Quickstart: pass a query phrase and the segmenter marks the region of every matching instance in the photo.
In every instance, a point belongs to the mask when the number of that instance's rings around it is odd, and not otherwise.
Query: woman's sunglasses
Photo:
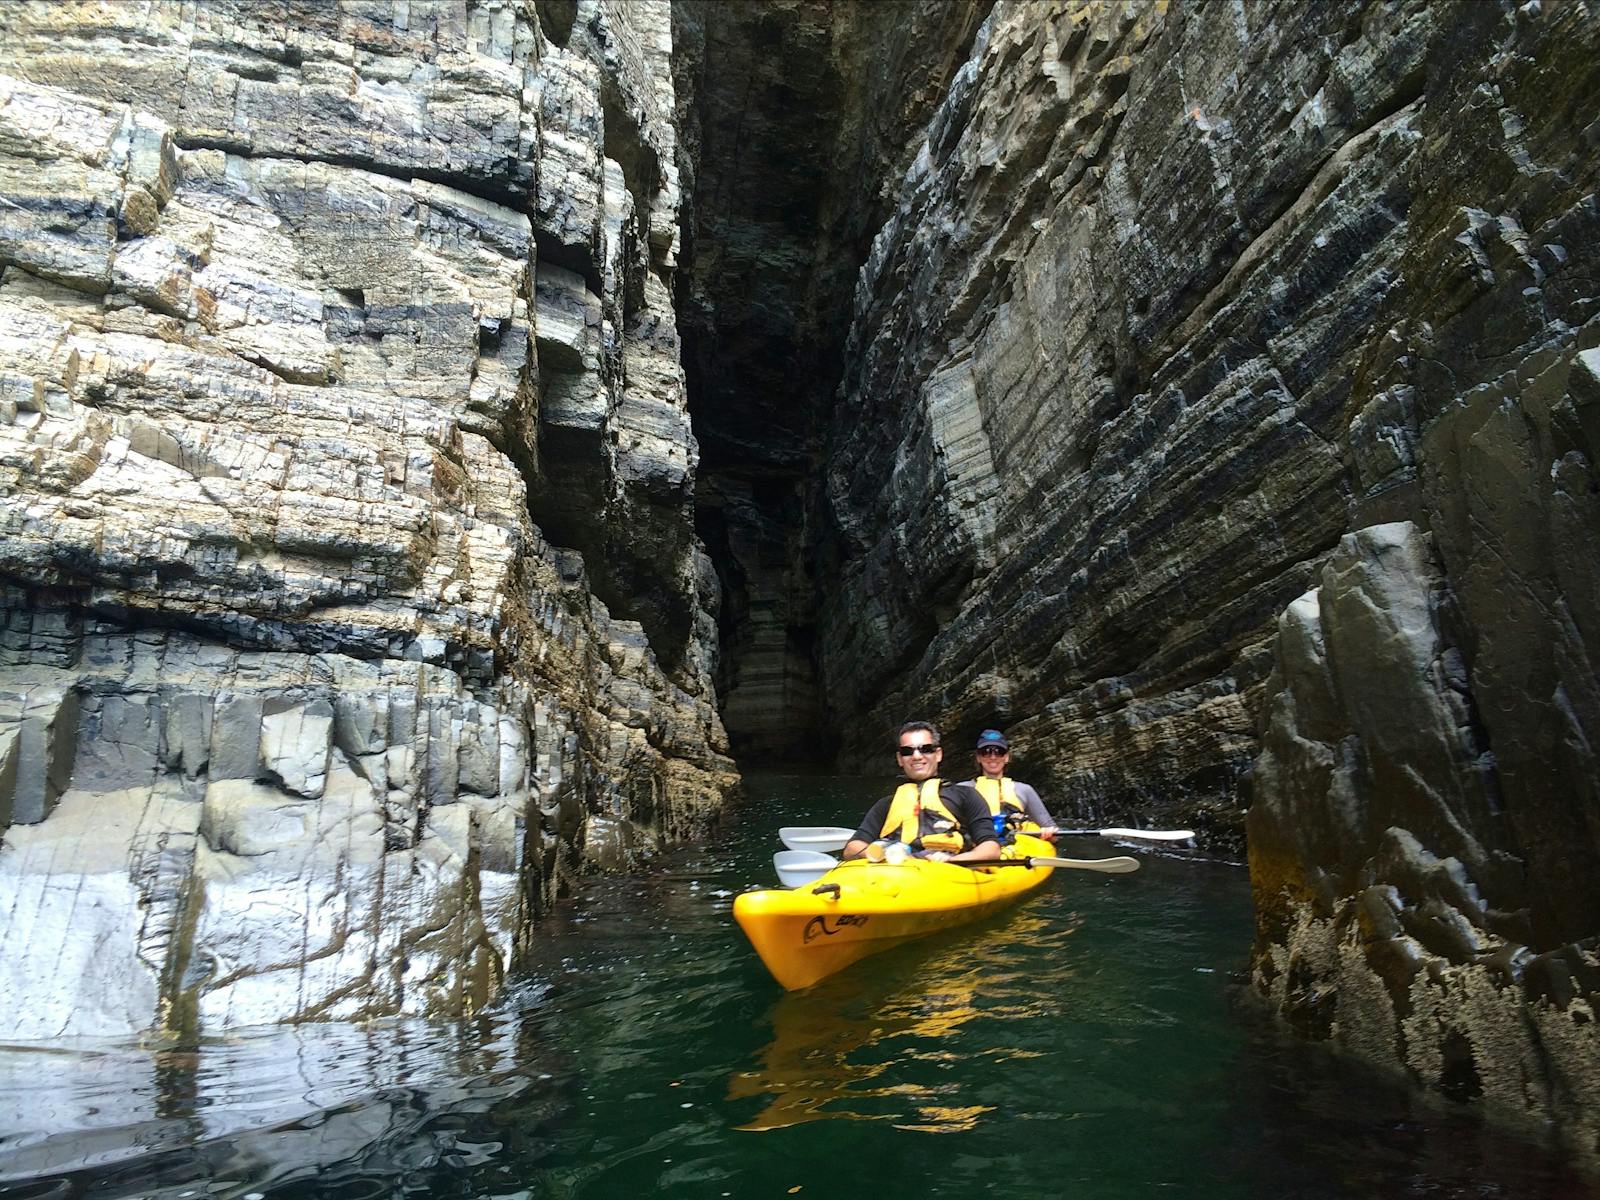
[[[996,747],[986,747],[977,751],[978,756],[983,757],[1004,757],[1009,751]]]

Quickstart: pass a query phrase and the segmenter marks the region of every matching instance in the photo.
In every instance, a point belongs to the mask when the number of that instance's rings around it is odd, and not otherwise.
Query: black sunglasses
[[[938,742],[920,745],[910,746],[899,746],[897,752],[899,757],[908,758],[914,755],[930,755],[940,748]]]
[[[1008,750],[991,746],[985,747],[977,751],[977,754],[982,757],[995,757],[1007,755]]]

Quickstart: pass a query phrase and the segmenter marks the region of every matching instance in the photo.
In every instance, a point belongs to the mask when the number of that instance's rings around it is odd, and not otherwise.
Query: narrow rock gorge
[[[712,333],[717,365],[698,364],[701,442],[727,438],[702,530],[717,530],[725,589],[723,689],[730,728],[754,744],[818,721],[845,764],[872,766],[905,716],[934,716],[958,745],[989,724],[1005,726],[1020,746],[1019,769],[1078,818],[1193,824],[1211,845],[1248,847],[1258,911],[1255,985],[1296,1027],[1519,1120],[1558,1121],[1590,1156],[1597,1153],[1595,989],[1600,980],[1597,543],[1595,234],[1599,22],[1591,5],[1347,3],[1324,5],[994,4],[953,73],[946,55],[969,35],[949,13],[906,20],[876,55],[895,102],[864,93],[808,5],[679,7],[701,19],[701,103],[692,264],[680,304],[691,347]],[[804,98],[828,68],[870,106],[858,124]],[[847,325],[811,297],[856,262],[868,231]],[[739,185],[773,158],[773,188],[742,196]],[[871,45],[854,8],[827,27]],[[924,74],[909,77],[887,46],[917,48]],[[944,93],[922,123],[914,78]]]
[[[1599,1162],[1600,577],[1600,320],[1592,246],[1600,232],[1600,18],[1591,4],[1353,0],[1203,4],[773,0],[469,0],[46,6],[7,0],[0,99],[0,771],[3,1036],[210,1030],[250,1022],[470,1011],[488,1001],[566,882],[702,830],[735,782],[733,760],[814,759],[883,770],[889,731],[911,715],[937,719],[953,746],[999,724],[1057,813],[1086,821],[1191,824],[1209,847],[1249,858],[1256,900],[1255,990],[1294,1027],[1515,1122],[1551,1122]]]

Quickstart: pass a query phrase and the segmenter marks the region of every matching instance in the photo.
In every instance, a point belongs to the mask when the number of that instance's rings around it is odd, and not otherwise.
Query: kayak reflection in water
[[[1012,822],[1027,821],[1039,827],[1033,835],[1053,843],[1056,839],[1056,823],[1034,788],[1027,784],[1012,780],[1004,774],[1010,760],[1009,742],[1001,731],[987,728],[978,736],[975,754],[981,774],[961,785],[976,789],[985,801],[991,816]]]
[[[863,856],[878,841],[899,842],[929,860],[965,863],[993,861],[1000,857],[1001,849],[987,802],[968,784],[943,783],[937,775],[943,755],[938,731],[930,722],[911,721],[898,731],[897,761],[908,782],[901,784],[895,793],[875,803],[842,853],[845,860]]]

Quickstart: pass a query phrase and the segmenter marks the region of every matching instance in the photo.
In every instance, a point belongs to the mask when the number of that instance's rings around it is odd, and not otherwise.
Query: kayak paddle
[[[1099,859],[1074,859],[1039,856],[1030,856],[1019,859],[982,861],[963,864],[974,868],[991,867],[1019,867],[1032,868],[1038,866],[1055,868],[1078,869],[1110,874],[1123,874],[1138,870],[1140,865],[1137,859],[1129,857],[1111,857]]]
[[[1109,828],[1105,829],[1055,829],[1056,836],[1098,836],[1106,838],[1133,840],[1174,841],[1188,840],[1194,838],[1194,832],[1190,830],[1150,830],[1126,828]]]
[[[839,851],[856,835],[854,830],[842,827],[783,827],[778,831],[783,844],[792,850]],[[1125,828],[1101,829],[1056,829],[1057,836],[1097,836],[1114,839],[1156,841],[1182,841],[1192,839],[1195,835],[1191,830],[1148,830]]]
[[[778,852],[773,857],[773,864],[783,886],[787,888],[798,888],[814,882],[839,864],[831,855],[805,850],[787,850]]]
[[[833,851],[842,850],[854,836],[856,830],[842,827],[782,827],[779,831],[780,838],[785,846],[791,850]]]

